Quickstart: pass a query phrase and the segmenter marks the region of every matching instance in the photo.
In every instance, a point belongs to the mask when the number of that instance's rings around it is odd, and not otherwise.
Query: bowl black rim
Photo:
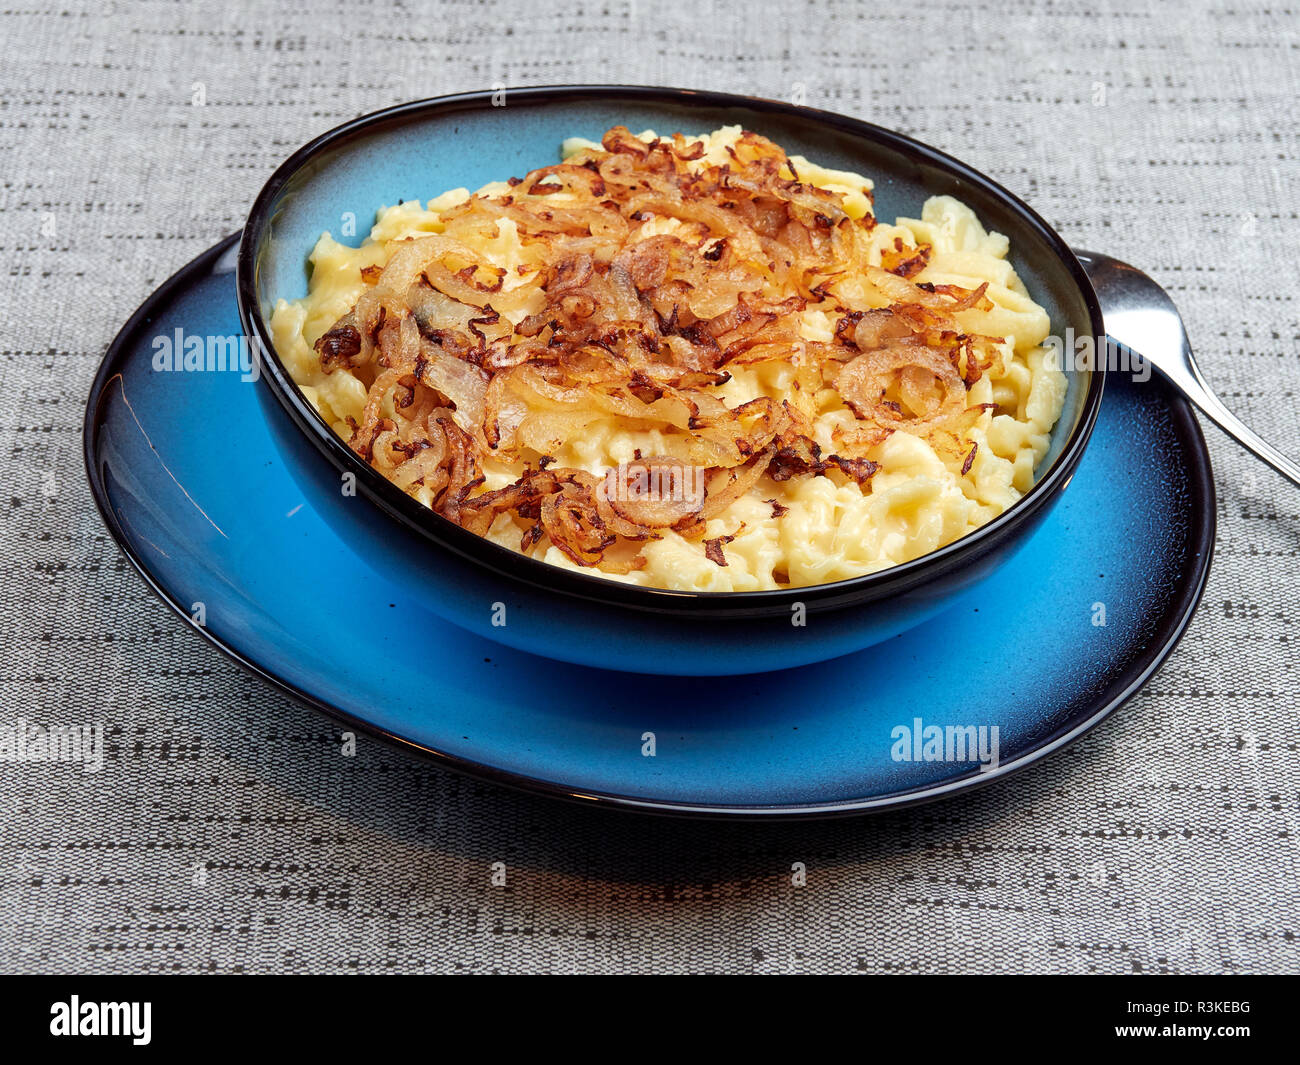
[[[1090,439],[1104,390],[1105,366],[1092,369],[1081,415],[1051,468],[1029,491],[995,519],[947,545],[914,559],[873,573],[826,584],[763,591],[715,592],[666,589],[631,584],[550,565],[472,533],[408,496],[352,452],[303,395],[277,354],[256,293],[256,245],[270,220],[273,202],[292,177],[319,152],[379,126],[434,114],[492,107],[493,89],[410,101],[362,115],[315,137],[288,157],[273,173],[255,199],[241,235],[236,272],[237,305],[243,328],[260,352],[262,379],[297,426],[340,473],[354,473],[357,488],[381,511],[433,543],[507,579],[581,599],[651,612],[702,617],[752,617],[786,615],[797,602],[809,610],[834,610],[904,593],[961,564],[964,558],[1003,539],[1056,496],[1071,477]],[[945,170],[981,189],[1020,215],[1059,258],[1084,298],[1095,339],[1106,337],[1100,305],[1084,269],[1062,237],[1026,203],[986,175],[929,145],[859,119],[780,101],[729,93],[640,85],[556,85],[507,89],[508,99],[525,103],[592,98],[739,108],[815,121],[844,133],[878,142],[900,153]]]

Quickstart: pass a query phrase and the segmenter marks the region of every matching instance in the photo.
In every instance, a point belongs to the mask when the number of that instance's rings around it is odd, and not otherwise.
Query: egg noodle
[[[601,144],[573,138],[563,144],[565,163],[503,182],[382,208],[365,243],[351,248],[324,234],[313,249],[307,297],[277,302],[270,322],[275,348],[304,395],[352,448],[416,499],[498,543],[551,564],[641,585],[720,592],[808,586],[859,576],[922,556],[986,524],[1028,492],[1066,398],[1066,380],[1042,346],[1051,326],[1008,262],[1008,239],[986,231],[969,207],[948,196],[930,198],[917,219],[877,220],[867,177],[824,168],[733,125],[702,136],[608,133]],[[638,463],[685,491],[666,503],[620,502],[604,487],[623,484]]]

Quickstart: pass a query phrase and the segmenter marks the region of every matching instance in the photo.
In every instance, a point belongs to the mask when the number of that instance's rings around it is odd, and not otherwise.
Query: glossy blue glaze
[[[157,372],[151,368],[152,339],[181,327],[186,335],[221,336],[238,333],[229,241],[201,258],[142,308],[110,351],[89,402],[86,443],[91,484],[111,532],[162,597],[187,618],[203,603],[203,634],[261,675],[329,713],[435,754],[454,767],[553,793],[663,811],[813,816],[919,801],[996,779],[1072,739],[1133,693],[1172,648],[1194,608],[1208,570],[1215,519],[1205,444],[1185,403],[1155,379],[1143,386],[1113,378],[1093,440],[1062,500],[1023,550],[981,586],[924,625],[875,648],[804,668],[737,678],[673,678],[570,666],[503,647],[442,621],[434,606],[445,590],[413,568],[399,582],[376,571],[317,513],[278,453],[252,386],[230,372]],[[998,725],[1001,766],[980,774],[972,763],[894,761],[892,730],[920,716],[926,725]],[[556,639],[598,651],[617,636],[595,615],[552,621]],[[656,757],[641,755],[645,732],[656,734]],[[1096,603],[1106,604],[1106,626],[1095,626]]]
[[[514,647],[577,663],[635,671],[699,675],[745,674],[807,664],[867,647],[923,621],[983,580],[1022,545],[1058,498],[1085,445],[1101,397],[1103,373],[1071,372],[1065,410],[1033,491],[985,527],[920,559],[859,578],[808,588],[739,593],[704,593],[638,587],[553,567],[469,533],[410,499],[356,457],[309,406],[272,352],[268,352],[260,396],[279,451],[315,508],[391,580],[407,580],[411,566],[441,591],[429,601],[442,618]],[[944,193],[960,196],[990,226],[1010,236],[1017,270],[1063,334],[1068,328],[1080,337],[1100,334],[1101,312],[1079,264],[1052,229],[1003,188],[935,150],[858,120],[770,101],[669,89],[601,86],[511,90],[505,107],[495,107],[486,93],[405,104],[349,123],[305,146],[273,174],[251,211],[239,255],[239,305],[246,331],[270,343],[265,321],[276,299],[298,297],[306,291],[306,255],[321,232],[351,220],[359,243],[377,206],[518,173],[558,157],[562,139],[574,133],[596,138],[613,123],[670,130],[706,130],[734,122],[770,136],[792,151],[874,176],[881,215],[919,214],[927,196]],[[357,495],[341,495],[340,478],[351,475]],[[574,630],[599,632],[598,640],[575,641]],[[509,622],[499,628],[497,603],[505,604]]]

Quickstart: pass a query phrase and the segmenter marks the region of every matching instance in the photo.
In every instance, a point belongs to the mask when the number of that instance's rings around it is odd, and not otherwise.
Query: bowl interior
[[[740,124],[776,141],[787,150],[832,167],[860,172],[874,180],[877,216],[890,221],[899,216],[918,216],[928,196],[950,194],[971,206],[987,228],[1004,233],[1011,241],[1011,259],[1033,298],[1048,310],[1054,335],[1092,336],[1094,331],[1086,296],[1049,235],[1015,205],[982,180],[893,138],[876,140],[833,123],[837,117],[811,111],[788,115],[761,102],[718,104],[704,93],[648,99],[642,90],[605,89],[536,95],[524,89],[506,92],[503,106],[494,106],[487,95],[425,109],[410,108],[360,130],[314,154],[295,170],[275,197],[255,249],[257,301],[266,320],[278,299],[304,297],[308,278],[307,256],[323,231],[354,247],[365,240],[378,208],[411,199],[427,200],[453,187],[470,189],[558,161],[563,140],[574,135],[597,140],[614,124],[664,133],[709,131],[725,124]],[[1091,372],[1067,370],[1070,390],[1048,454],[1036,473],[1042,479],[1082,417]]]

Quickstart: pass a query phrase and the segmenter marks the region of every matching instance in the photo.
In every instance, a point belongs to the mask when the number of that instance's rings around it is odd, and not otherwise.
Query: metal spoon
[[[1087,273],[1101,305],[1106,330],[1111,339],[1146,359],[1221,429],[1292,482],[1300,487],[1300,465],[1287,458],[1245,426],[1215,395],[1197,367],[1182,319],[1170,296],[1158,283],[1134,267],[1101,253],[1078,251],[1074,252]]]

